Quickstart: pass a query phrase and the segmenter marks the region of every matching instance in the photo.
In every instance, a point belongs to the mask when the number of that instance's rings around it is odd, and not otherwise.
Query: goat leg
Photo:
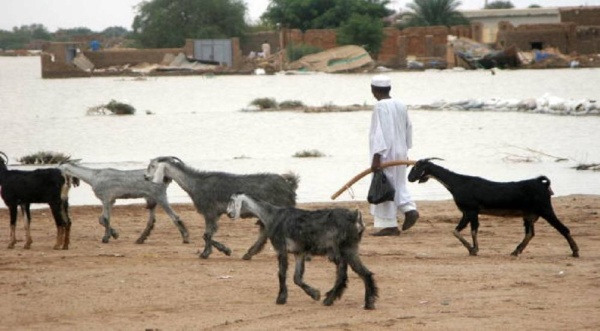
[[[288,293],[287,292],[286,279],[287,275],[288,261],[287,253],[284,249],[283,251],[278,252],[278,259],[279,269],[278,273],[279,285],[279,291],[278,296],[276,300],[276,304],[285,304],[287,301],[287,297]]]
[[[478,239],[478,232],[476,229],[471,231],[471,234],[473,242],[473,246],[471,250],[470,251],[471,255],[477,256],[479,250]]]
[[[185,224],[179,217],[172,209],[169,204],[166,200],[159,199],[157,202],[163,209],[171,219],[174,224],[178,229],[182,237],[183,243],[188,245],[189,241],[189,233]]]
[[[185,224],[179,217],[176,217],[173,221],[174,225],[175,224],[179,231],[182,237],[182,240],[184,244],[188,244],[189,242],[189,233]]]
[[[342,295],[347,286],[347,279],[348,281],[347,272],[347,266],[348,268],[347,262],[343,259],[337,258],[336,261],[337,271],[336,280],[334,285],[332,289],[326,293],[326,296],[323,302],[324,305],[329,306],[333,304],[335,300],[341,298]]]
[[[204,250],[199,257],[207,259],[212,252],[212,248],[213,246],[218,250],[229,256],[231,255],[231,251],[228,247],[221,243],[212,239],[213,234],[217,232],[218,228],[217,222],[219,215],[205,215],[205,223],[206,227],[203,237],[205,241],[205,246]]]
[[[67,220],[67,222],[65,222],[64,231],[64,235],[62,249],[67,251],[70,243],[70,234],[71,224],[70,220]]]
[[[469,217],[466,212],[465,214],[463,211],[463,215],[459,223],[456,227],[453,233],[456,238],[468,249],[470,255],[472,256],[476,256],[477,252],[474,248],[460,233],[465,227],[469,224],[472,217]],[[477,215],[475,213],[475,220],[477,219]]]
[[[249,260],[255,255],[261,252],[267,242],[268,238],[265,228],[263,223],[260,220],[256,222],[259,226],[259,235],[255,243],[249,248],[247,252],[243,257],[244,260]]]
[[[10,238],[9,243],[7,247],[9,249],[13,249],[16,243],[16,223],[15,225],[11,224],[10,227]]]
[[[226,255],[229,256],[231,255],[231,249],[225,245],[217,241],[211,239],[211,242],[212,246],[213,246]]]
[[[349,264],[353,271],[357,273],[360,276],[364,283],[365,289],[365,302],[364,309],[370,310],[375,309],[375,302],[378,296],[378,289],[375,282],[373,277],[373,273],[362,263],[358,255],[357,250],[353,253],[346,253],[341,257]]]
[[[148,207],[148,211],[149,213],[146,227],[138,239],[137,239],[135,243],[138,244],[143,244],[144,242],[148,237],[151,233],[154,227],[156,221],[155,212],[155,208],[153,207]]]
[[[57,227],[57,231],[56,242],[53,248],[53,249],[57,250],[61,249],[64,241],[65,232],[65,228],[64,225],[58,224]]]
[[[304,290],[304,292],[309,295],[312,299],[316,301],[320,300],[320,294],[319,290],[313,288],[307,284],[303,281],[303,277],[305,269],[305,259],[304,254],[295,254],[295,264],[294,283]]]
[[[579,257],[579,249],[573,238],[572,238],[570,234],[570,230],[557,218],[553,211],[549,211],[547,214],[541,215],[546,220],[557,230],[563,235],[568,242],[570,247],[572,251],[572,257]]]
[[[70,243],[70,236],[71,222],[70,218],[68,214],[68,202],[64,201],[62,205],[63,207],[62,211],[62,215],[64,222],[64,226],[65,230],[64,235],[62,249],[67,251]]]
[[[9,244],[7,248],[9,249],[13,249],[16,243],[16,233],[17,211],[17,205],[15,205],[9,204],[10,224],[10,239]]]
[[[477,254],[472,245],[460,234],[459,230],[455,229],[453,232],[454,236],[468,249],[470,255],[472,256],[476,256]]]
[[[32,240],[30,229],[31,218],[24,215],[25,217],[24,221],[24,225],[26,236],[26,241],[24,247],[24,249],[30,249],[33,241]]]
[[[209,257],[211,255],[213,246],[226,255],[229,256],[231,255],[231,249],[219,242],[212,239],[212,235],[205,233],[203,237],[205,241],[205,246],[203,251],[200,255],[200,257],[205,259]]]

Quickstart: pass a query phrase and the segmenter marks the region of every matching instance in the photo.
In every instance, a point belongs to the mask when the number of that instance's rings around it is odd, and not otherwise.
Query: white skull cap
[[[372,76],[371,84],[372,86],[379,87],[390,87],[391,85],[391,80],[388,76],[384,75],[377,75],[373,77]]]

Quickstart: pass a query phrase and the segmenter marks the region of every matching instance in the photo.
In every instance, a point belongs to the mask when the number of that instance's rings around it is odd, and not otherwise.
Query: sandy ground
[[[473,258],[451,233],[460,215],[451,201],[418,201],[421,218],[415,227],[398,237],[364,237],[361,246],[361,259],[374,272],[380,295],[374,311],[363,310],[364,285],[351,270],[348,288],[341,299],[329,307],[313,300],[292,283],[291,269],[288,273],[289,296],[287,305],[275,305],[278,290],[276,257],[270,246],[250,261],[240,259],[256,238],[257,228],[253,220],[232,221],[223,216],[216,238],[233,249],[233,256],[226,256],[215,250],[209,259],[199,259],[196,253],[203,245],[204,222],[191,205],[174,205],[175,209],[186,222],[191,232],[191,244],[183,244],[176,229],[161,210],[155,230],[144,245],[133,243],[145,226],[146,212],[142,205],[116,206],[112,223],[120,232],[120,239],[101,244],[103,228],[97,223],[100,206],[71,207],[73,224],[70,250],[52,250],[56,231],[47,209],[34,210],[32,230],[34,242],[30,250],[23,250],[24,231],[20,220],[17,230],[19,241],[14,249],[0,248],[0,330],[373,330],[489,330],[512,329],[550,330],[599,330],[600,324],[600,196],[575,196],[554,198],[553,203],[558,216],[570,229],[580,248],[581,258],[573,258],[566,240],[543,220],[537,222],[536,235],[522,256],[516,258],[509,255],[523,237],[522,220],[485,217],[481,219],[479,256]],[[307,266],[305,280],[325,293],[331,288],[335,275],[334,266],[322,257],[315,257]],[[8,243],[8,211],[2,208],[0,216],[2,246]],[[372,232],[372,219],[364,202],[348,202],[335,205],[361,209]],[[334,203],[302,204],[302,208],[331,207]]]

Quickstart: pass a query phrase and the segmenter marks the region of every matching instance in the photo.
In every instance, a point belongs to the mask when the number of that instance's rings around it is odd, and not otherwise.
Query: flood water
[[[41,151],[50,151],[68,154],[90,167],[112,167],[120,169],[145,168],[149,159],[163,155],[174,155],[199,170],[245,173],[293,171],[301,176],[298,202],[324,202],[352,177],[369,166],[367,137],[371,111],[317,114],[293,112],[242,112],[253,99],[265,97],[274,98],[278,101],[298,100],[309,106],[364,104],[374,104],[369,87],[371,74],[309,74],[258,76],[212,76],[152,77],[142,80],[129,77],[55,79],[42,79],[39,58],[0,58],[0,110],[2,134],[0,149],[10,156],[10,169],[33,169],[18,165],[17,158]],[[409,153],[410,158],[439,157],[446,160],[439,163],[453,171],[500,181],[519,180],[544,174],[551,178],[554,192],[560,196],[574,194],[600,194],[600,172],[572,170],[579,163],[600,163],[600,116],[562,116],[516,112],[411,110],[414,131],[414,147]],[[412,105],[427,104],[442,99],[449,101],[477,98],[486,99],[496,98],[513,99],[538,98],[547,93],[561,98],[600,99],[600,69],[562,69],[499,71],[494,76],[488,71],[438,71],[389,73],[393,81],[392,95]],[[134,116],[86,116],[88,108],[108,103],[112,99],[132,105],[138,110]],[[437,182],[431,181],[425,184],[408,184],[415,200],[451,199],[450,194]],[[86,183],[71,191],[70,204],[100,204]],[[354,195],[345,192],[337,200],[365,200],[369,179],[365,178],[353,186]],[[189,197],[174,182],[169,189],[170,202],[190,202]],[[294,154],[305,150],[318,150],[327,156],[318,158],[294,158]],[[567,158],[566,162],[556,162],[554,157]],[[141,202],[131,200],[119,203]]]

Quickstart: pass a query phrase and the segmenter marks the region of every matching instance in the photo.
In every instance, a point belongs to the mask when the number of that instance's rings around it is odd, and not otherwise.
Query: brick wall
[[[459,26],[448,28],[443,26],[412,28],[401,30],[394,28],[384,28],[384,37],[379,54],[376,55],[378,64],[393,67],[400,67],[404,65],[406,56],[446,58],[446,47],[448,34],[471,38],[474,33],[481,34],[481,26],[475,25],[473,26]],[[339,46],[337,42],[336,31],[332,29],[308,30],[304,33],[297,29],[284,29],[282,33],[284,47],[289,44],[304,44],[318,47],[322,49],[329,49]],[[241,47],[245,55],[257,44],[257,40],[264,40],[267,34],[262,33],[246,37]],[[274,32],[269,38],[274,38],[278,34]]]
[[[565,23],[569,22],[574,23],[581,26],[596,26],[600,25],[600,6],[593,6],[589,7],[581,7],[563,8],[559,8],[561,22]]]
[[[166,54],[171,54],[176,55],[184,51],[184,48],[166,48],[164,49],[150,49],[128,50],[110,50],[93,52],[91,51],[83,51],[84,55],[98,68],[104,68],[112,66],[125,65],[127,64],[134,65],[142,63],[161,63]]]
[[[501,22],[499,28],[497,41],[500,47],[508,47],[514,45],[520,50],[525,51],[531,51],[533,45],[537,45],[543,48],[548,47],[557,47],[562,53],[567,54],[578,51],[578,43],[577,28],[574,23],[524,25],[516,27],[507,22]]]

